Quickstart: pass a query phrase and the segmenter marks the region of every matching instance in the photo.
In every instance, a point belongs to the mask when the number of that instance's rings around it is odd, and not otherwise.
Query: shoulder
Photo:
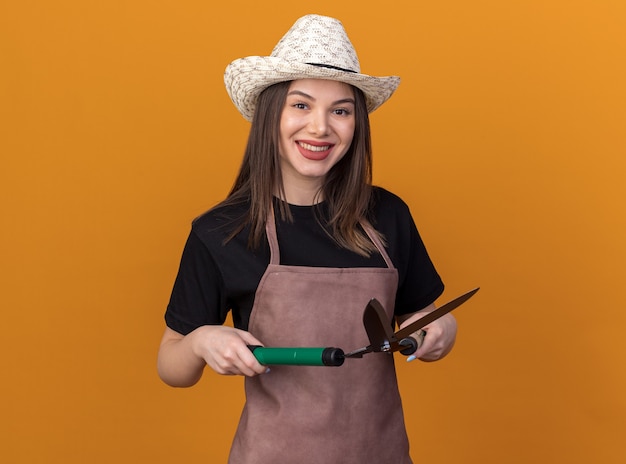
[[[375,204],[380,204],[385,206],[396,207],[403,209],[407,207],[406,203],[399,196],[384,188],[379,186],[373,186],[372,191],[372,196]]]
[[[244,219],[249,208],[249,203],[243,203],[239,204],[219,204],[195,218],[192,222],[192,231],[203,241],[213,241],[217,238],[226,238]]]
[[[375,186],[374,185],[372,193],[372,211],[374,221],[378,223],[391,220],[395,222],[398,220],[404,221],[411,216],[409,207],[399,196],[381,187]]]
[[[385,237],[389,246],[392,247],[396,245],[401,248],[408,246],[416,240],[419,236],[415,222],[408,204],[401,198],[397,195],[381,187],[374,187],[372,199],[372,207],[369,219],[374,228]]]

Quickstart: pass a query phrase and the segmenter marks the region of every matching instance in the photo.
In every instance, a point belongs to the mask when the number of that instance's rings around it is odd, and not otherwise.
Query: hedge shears
[[[342,366],[346,358],[360,358],[369,353],[392,353],[397,351],[406,356],[413,354],[422,344],[426,333],[422,328],[455,309],[472,297],[480,288],[475,288],[438,308],[400,330],[393,332],[393,322],[388,317],[381,303],[375,297],[369,301],[364,310],[363,317],[363,324],[369,340],[369,345],[346,353],[341,348],[325,347],[297,347],[293,348],[249,346],[260,363],[266,365]]]
[[[392,323],[388,318],[384,309],[378,300],[372,298],[365,308],[363,316],[363,322],[370,344],[366,346],[344,354],[344,358],[361,358],[365,354],[375,352],[384,352],[391,353],[397,351],[406,356],[413,354],[422,345],[426,332],[422,328],[455,309],[474,295],[480,288],[475,288],[438,308],[394,333]],[[411,335],[417,333],[415,337]]]

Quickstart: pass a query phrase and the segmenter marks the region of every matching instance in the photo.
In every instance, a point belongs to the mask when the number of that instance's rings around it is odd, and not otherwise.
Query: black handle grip
[[[401,339],[399,343],[401,346],[405,346],[407,347],[401,350],[400,349],[400,353],[406,356],[411,355],[423,344],[424,339],[426,335],[426,331],[422,330],[419,330],[415,337],[408,337]]]
[[[399,345],[407,347],[400,350],[400,353],[406,356],[413,354],[417,349],[418,347],[417,341],[412,337],[407,337],[401,340],[400,339]]]

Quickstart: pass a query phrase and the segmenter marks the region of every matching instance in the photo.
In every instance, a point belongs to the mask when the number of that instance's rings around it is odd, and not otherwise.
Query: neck
[[[322,202],[324,198],[320,191],[320,186],[318,181],[309,183],[294,185],[288,185],[287,182],[284,186],[284,198],[280,198],[290,204],[300,206],[310,206]]]

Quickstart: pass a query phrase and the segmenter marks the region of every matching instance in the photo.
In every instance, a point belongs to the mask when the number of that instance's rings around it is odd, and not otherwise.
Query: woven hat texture
[[[235,60],[225,70],[224,78],[226,89],[232,101],[244,118],[250,121],[253,117],[258,96],[265,88],[280,82],[311,78],[335,80],[350,84],[362,90],[365,94],[368,111],[372,112],[386,101],[398,87],[400,80],[398,76],[377,77],[361,74],[359,61],[355,50],[341,22],[337,19],[318,15],[307,15],[297,20],[294,24],[275,46],[270,56],[251,56]]]

